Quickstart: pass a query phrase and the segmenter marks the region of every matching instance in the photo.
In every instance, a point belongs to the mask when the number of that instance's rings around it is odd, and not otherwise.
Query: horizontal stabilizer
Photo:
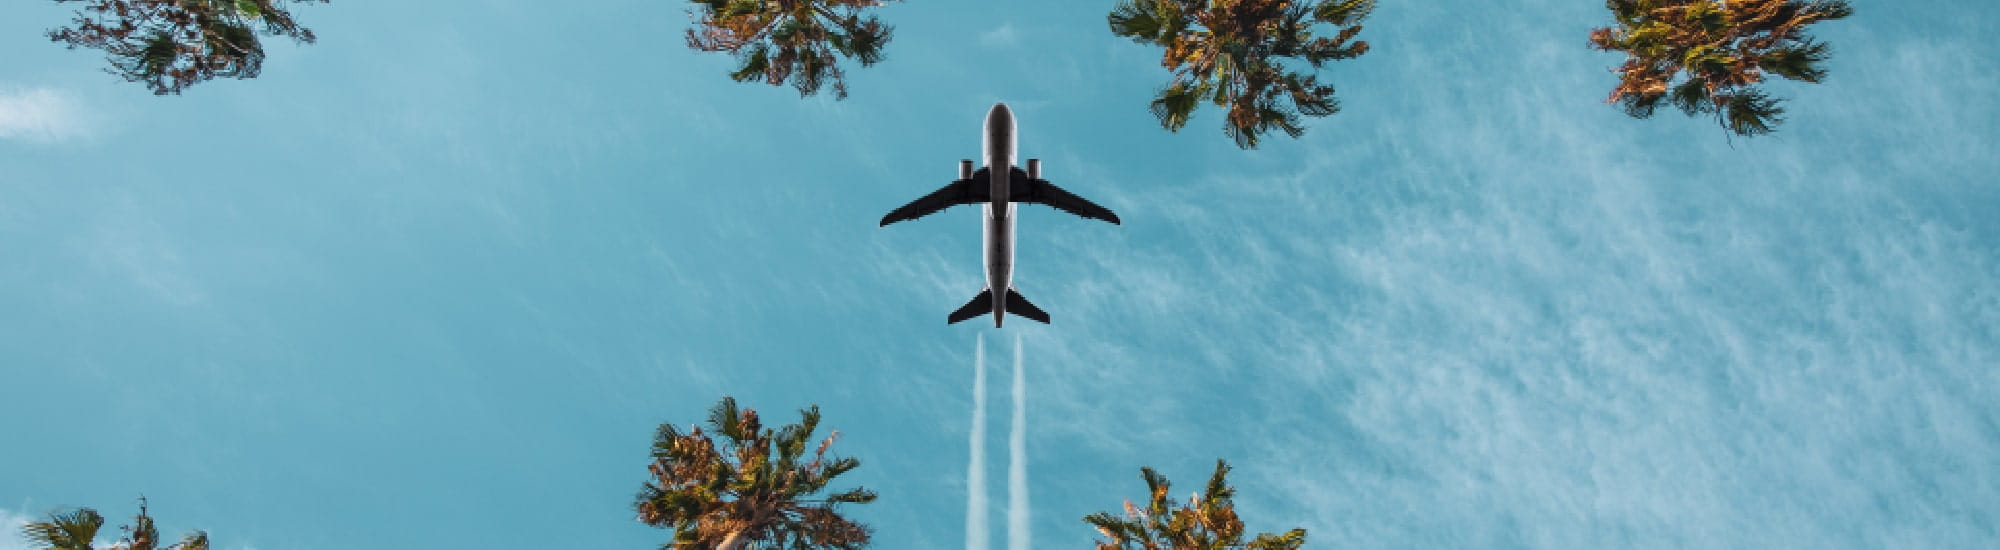
[[[982,292],[960,308],[949,315],[947,324],[953,324],[984,315],[992,313],[995,305],[992,291],[989,289]],[[1005,312],[1046,324],[1050,323],[1050,316],[1026,299],[1016,291],[1010,288],[1005,295]]]
[[[1011,288],[1007,291],[1005,299],[1005,312],[1018,315],[1045,324],[1050,324],[1050,316],[1031,303],[1015,290]]]
[[[993,309],[993,293],[989,289],[982,292],[963,306],[949,315],[947,324],[953,324],[986,314],[991,313]]]

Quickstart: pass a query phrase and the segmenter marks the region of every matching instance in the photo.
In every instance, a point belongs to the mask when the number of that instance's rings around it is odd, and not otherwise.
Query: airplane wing
[[[1026,202],[1044,204],[1083,218],[1103,220],[1115,224],[1120,224],[1120,219],[1110,210],[1060,188],[1042,179],[1027,179],[1024,173],[1016,173],[1016,181],[1024,184],[1011,186],[1011,200],[1017,202]]]
[[[981,169],[970,179],[954,181],[933,192],[894,210],[883,217],[879,225],[885,226],[892,223],[919,218],[956,205],[981,203],[990,201],[988,186],[979,184],[985,180],[986,169]]]

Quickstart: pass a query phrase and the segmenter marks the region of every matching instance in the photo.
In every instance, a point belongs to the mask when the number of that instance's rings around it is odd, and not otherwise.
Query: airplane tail
[[[1009,288],[1002,303],[998,304],[1003,312],[1017,315],[1046,324],[1051,323],[1048,315],[1026,299],[1014,289]],[[989,287],[960,308],[949,315],[947,324],[953,324],[996,311],[993,291]],[[1001,326],[1002,319],[995,317],[996,327]]]

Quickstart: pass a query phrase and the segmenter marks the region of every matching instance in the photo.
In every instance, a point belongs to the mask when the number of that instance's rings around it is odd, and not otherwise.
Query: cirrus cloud
[[[86,113],[77,100],[69,94],[46,88],[0,89],[0,139],[42,143],[54,143],[82,137],[87,134]]]

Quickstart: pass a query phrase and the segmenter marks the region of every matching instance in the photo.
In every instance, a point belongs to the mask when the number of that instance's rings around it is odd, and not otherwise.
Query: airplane
[[[1120,224],[1120,220],[1112,211],[1066,191],[1042,179],[1040,159],[1028,159],[1025,170],[1015,165],[1016,127],[1013,115],[1005,103],[996,103],[988,112],[983,128],[982,145],[985,166],[975,171],[972,160],[959,160],[957,179],[941,188],[892,211],[881,219],[881,226],[922,217],[956,205],[982,204],[986,289],[947,317],[949,325],[989,313],[993,314],[996,328],[1001,327],[1006,314],[1011,313],[1046,324],[1050,323],[1049,315],[1025,299],[1012,285],[1016,203],[1044,204],[1077,216]]]

